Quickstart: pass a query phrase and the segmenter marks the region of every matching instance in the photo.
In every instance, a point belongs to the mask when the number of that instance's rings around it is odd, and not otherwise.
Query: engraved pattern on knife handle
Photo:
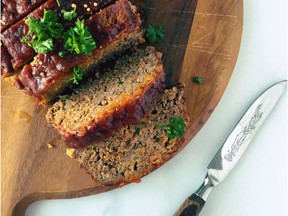
[[[203,207],[205,203],[205,201],[200,197],[195,194],[193,194],[187,198],[174,215],[175,216],[198,216]]]
[[[261,108],[262,108],[262,104],[259,104],[254,113],[254,114],[250,120],[248,125],[237,135],[234,142],[231,147],[231,150],[228,150],[228,152],[224,157],[227,161],[232,162],[233,158],[240,148],[245,141],[247,136],[255,129],[255,126],[257,123],[261,118],[263,114],[263,112],[260,112]]]

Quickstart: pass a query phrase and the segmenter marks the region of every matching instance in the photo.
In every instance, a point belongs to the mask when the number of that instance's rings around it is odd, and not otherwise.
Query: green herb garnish
[[[141,129],[137,127],[133,135],[134,138],[137,134],[138,136]]]
[[[34,49],[36,53],[47,53],[49,51],[53,50],[54,45],[53,44],[53,39],[51,38],[44,40],[32,40],[27,42],[28,45]]]
[[[199,77],[200,76],[197,76],[193,77],[193,82],[199,84],[199,85],[203,84],[204,81],[203,78]]]
[[[61,51],[57,54],[62,58],[67,54],[66,51]]]
[[[163,26],[162,26],[158,28],[154,26],[151,24],[149,24],[146,30],[146,34],[145,35],[149,42],[152,43],[158,43],[164,40],[165,36],[165,30]]]
[[[52,51],[54,47],[53,40],[53,39],[58,38],[62,35],[63,29],[64,29],[62,24],[58,21],[58,14],[50,10],[44,10],[43,18],[39,20],[35,19],[36,18],[31,17],[25,20],[25,23],[28,25],[29,29],[28,33],[21,39],[21,42],[26,43],[35,50],[36,53],[45,53],[49,51]]]
[[[73,52],[75,51],[78,54],[82,54],[84,53],[88,55],[92,55],[92,51],[96,48],[96,44],[92,36],[87,27],[84,26],[84,20],[79,21],[81,20],[78,19],[75,24],[75,26],[70,28],[68,31],[64,32],[63,37],[65,42],[64,46],[68,51]]]
[[[71,5],[73,9],[71,11],[67,11],[63,9],[61,11],[62,15],[63,13],[63,18],[66,20],[70,21],[74,18],[77,17],[76,8],[77,7],[76,4],[72,3],[74,4]]]
[[[163,129],[165,130],[170,140],[176,138],[181,137],[184,133],[186,126],[184,121],[183,118],[179,117],[171,117],[169,125],[158,126],[155,128]]]
[[[73,83],[74,84],[78,85],[79,84],[79,80],[80,82],[83,78],[83,72],[80,68],[76,67],[74,67],[73,70],[74,75],[72,79]]]
[[[120,85],[124,84],[123,83],[119,77],[117,84],[118,83]]]

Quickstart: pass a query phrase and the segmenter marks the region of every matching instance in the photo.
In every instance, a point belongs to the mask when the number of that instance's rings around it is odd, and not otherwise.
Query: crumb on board
[[[18,117],[19,119],[23,119],[25,122],[30,123],[32,119],[32,117],[28,112],[20,110],[19,112],[18,110]]]
[[[49,149],[54,148],[54,145],[50,143],[47,143],[48,150]]]
[[[71,158],[75,158],[75,156],[76,150],[72,148],[66,148],[66,155],[67,155]]]

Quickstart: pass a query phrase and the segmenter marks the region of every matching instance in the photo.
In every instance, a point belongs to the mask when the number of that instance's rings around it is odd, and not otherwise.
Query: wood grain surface
[[[144,20],[144,26],[150,23],[157,25],[164,25],[166,32],[166,37],[163,43],[156,45],[157,49],[164,53],[163,58],[167,75],[167,84],[171,86],[179,81],[186,85],[187,91],[187,104],[191,120],[188,130],[185,135],[186,141],[185,145],[191,140],[207,120],[217,105],[227,85],[236,62],[241,40],[243,19],[243,0],[188,0],[154,0],[140,1],[134,0],[134,3],[140,6]],[[15,215],[19,216],[24,215],[28,205],[37,200],[46,199],[80,197],[103,192],[114,188],[112,187],[102,186],[98,183],[94,182],[84,170],[80,169],[76,161],[70,159],[65,153],[65,145],[57,133],[47,126],[45,119],[45,108],[37,106],[33,99],[8,84],[2,80],[1,93],[1,172],[1,185],[2,205],[1,212],[3,216]],[[204,83],[200,85],[195,84],[192,80],[195,75],[204,78]],[[47,143],[53,144],[54,148],[48,148]]]

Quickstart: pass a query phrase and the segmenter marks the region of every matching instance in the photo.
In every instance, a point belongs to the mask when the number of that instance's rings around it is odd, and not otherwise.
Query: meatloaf
[[[33,48],[26,43],[22,43],[21,40],[28,32],[29,28],[24,21],[28,18],[34,18],[39,19],[43,18],[44,10],[50,10],[55,12],[59,14],[59,21],[64,27],[66,29],[74,24],[76,18],[70,21],[64,20],[61,14],[61,10],[65,10],[70,11],[73,9],[70,5],[75,4],[76,6],[77,18],[82,19],[86,18],[115,1],[116,0],[87,0],[83,2],[82,0],[70,0],[62,1],[60,8],[55,0],[49,0],[44,4],[42,5],[22,20],[21,20],[11,27],[2,33],[1,37],[2,45],[6,47],[10,56],[13,69],[12,71],[6,71],[5,76],[10,75],[19,70],[27,63],[31,62],[36,54]],[[7,54],[1,56],[1,60],[5,58],[7,59]]]
[[[136,123],[125,127],[108,139],[99,143],[94,143],[83,149],[76,150],[74,149],[66,149],[70,157],[74,157],[85,170],[97,181],[105,185],[121,185],[125,183],[140,181],[140,178],[149,173],[170,159],[177,152],[183,147],[184,137],[170,139],[167,135],[165,131],[158,126],[168,125],[172,117],[182,117],[187,126],[189,119],[186,110],[184,98],[184,87],[179,85],[163,92],[159,98],[155,106],[149,110],[147,116]]]
[[[1,32],[9,27],[13,24],[20,20],[28,14],[35,9],[41,4],[45,2],[47,0],[20,0],[22,1],[16,0],[1,0]]]
[[[76,67],[85,73],[90,71],[100,62],[104,62],[112,56],[118,53],[142,42],[144,42],[140,16],[135,7],[127,0],[118,0],[117,2],[92,16],[85,24],[88,28],[97,46],[92,52],[92,56],[84,55],[86,54],[78,55],[75,53],[69,53],[63,57],[59,56],[58,52],[55,53],[51,52],[44,54],[39,54],[35,56],[34,61],[24,67],[19,75],[14,78],[16,86],[28,94],[34,96],[39,103],[46,103],[54,99],[57,94],[66,87],[72,84],[73,70]]]
[[[13,69],[11,63],[11,57],[6,48],[7,47],[1,46],[1,74],[4,78],[5,77],[9,74],[13,72]]]
[[[113,68],[101,72],[100,78],[92,80],[76,89],[72,95],[67,97],[63,97],[50,108],[46,116],[48,123],[60,132],[68,146],[75,148],[82,148],[87,146],[93,141],[99,141],[108,137],[124,126],[135,122],[143,117],[148,109],[157,99],[159,90],[164,87],[164,74],[162,62],[158,53],[152,47],[148,47],[144,50],[138,50],[129,56],[122,56],[116,63]]]

